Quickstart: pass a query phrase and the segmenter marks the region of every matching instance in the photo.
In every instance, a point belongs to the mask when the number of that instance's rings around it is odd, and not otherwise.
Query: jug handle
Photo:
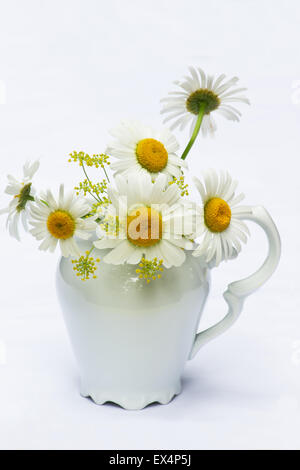
[[[242,219],[256,222],[265,232],[268,238],[269,248],[268,254],[263,264],[255,273],[244,279],[229,284],[227,289],[224,293],[223,296],[228,305],[228,311],[225,317],[216,324],[201,332],[197,333],[188,359],[192,359],[201,347],[208,342],[224,332],[237,320],[242,310],[245,298],[251,294],[271,277],[277,266],[280,258],[281,248],[280,237],[277,229],[271,217],[265,208],[261,206],[255,207],[249,207],[245,208],[245,212],[238,217]]]

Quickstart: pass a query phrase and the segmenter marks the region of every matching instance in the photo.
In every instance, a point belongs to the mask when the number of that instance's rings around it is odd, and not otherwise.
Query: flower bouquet
[[[10,234],[19,240],[19,222],[39,241],[39,249],[54,252],[58,244],[61,252],[57,275],[57,291],[80,370],[81,394],[92,398],[98,404],[112,401],[128,409],[140,409],[153,402],[168,403],[181,389],[181,376],[186,360],[194,356],[201,346],[228,328],[239,316],[245,298],[270,277],[278,264],[280,253],[280,240],[274,223],[264,208],[240,205],[244,194],[236,194],[237,182],[225,171],[218,173],[211,169],[192,179],[200,195],[197,201],[190,200],[185,177],[188,171],[187,157],[200,131],[205,136],[216,132],[215,113],[233,121],[239,121],[241,114],[234,103],[250,103],[243,93],[246,88],[237,88],[237,77],[227,80],[224,74],[217,77],[207,75],[199,68],[189,67],[190,74],[176,84],[178,88],[163,99],[164,122],[173,122],[170,128],[153,129],[138,122],[123,122],[111,132],[113,138],[105,153],[90,155],[82,151],[73,151],[68,160],[80,165],[84,178],[68,193],[61,184],[57,197],[49,190],[36,193],[33,187],[33,178],[39,167],[39,161],[24,164],[22,181],[9,175],[5,192],[11,196],[9,206],[1,211],[8,213],[7,224]],[[219,323],[197,334],[197,329],[208,293],[210,269],[238,255],[249,234],[245,220],[256,221],[265,231],[269,241],[269,253],[263,266],[248,278],[230,284],[224,295],[229,312]],[[172,129],[182,130],[190,124],[190,138],[182,154]]]

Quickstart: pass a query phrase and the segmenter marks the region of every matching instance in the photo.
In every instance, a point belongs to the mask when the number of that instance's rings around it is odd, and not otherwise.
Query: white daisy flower
[[[141,174],[150,173],[153,181],[159,173],[163,173],[167,175],[170,182],[173,176],[179,178],[182,174],[182,168],[187,168],[187,164],[176,155],[179,145],[176,139],[168,129],[154,130],[137,122],[122,122],[119,127],[110,132],[116,140],[107,148],[106,153],[120,160],[110,166],[117,174],[121,174],[126,177],[130,174],[134,174],[140,176]]]
[[[209,133],[213,134],[216,129],[216,125],[211,113],[215,111],[231,121],[239,121],[241,113],[232,103],[239,102],[250,104],[249,100],[245,96],[240,94],[246,90],[246,88],[235,88],[239,78],[235,77],[226,81],[224,74],[216,77],[205,74],[201,68],[189,67],[190,72],[190,76],[184,76],[185,80],[181,82],[175,81],[174,83],[180,87],[180,91],[174,91],[169,93],[170,96],[161,100],[164,104],[161,113],[169,115],[163,121],[175,120],[170,127],[172,129],[179,127],[182,131],[188,123],[191,123],[191,134],[195,127],[200,112],[203,111],[203,116],[201,128],[204,136]]]
[[[138,180],[134,175],[129,175],[127,179],[120,175],[115,176],[116,189],[109,187],[109,196],[112,202],[109,215],[115,214],[115,223],[102,224],[97,228],[96,232],[100,239],[93,244],[99,249],[112,249],[103,259],[105,262],[118,265],[123,263],[138,264],[143,256],[148,260],[157,259],[162,261],[165,267],[180,266],[185,260],[185,253],[183,249],[193,249],[193,243],[186,237],[194,231],[195,213],[192,208],[188,209],[180,202],[180,191],[177,185],[167,185],[167,176],[160,174],[153,183],[149,174],[142,174]]]
[[[31,217],[29,221],[33,227],[30,231],[37,240],[43,240],[38,249],[53,252],[59,242],[63,257],[74,256],[79,256],[80,252],[76,243],[74,237],[89,239],[91,231],[95,230],[97,225],[93,218],[81,219],[89,213],[90,207],[84,199],[75,195],[74,192],[69,192],[65,197],[64,192],[64,185],[60,185],[58,202],[55,199],[50,190],[43,194],[30,209]]]
[[[249,231],[246,225],[239,217],[249,209],[238,205],[244,198],[243,193],[235,196],[235,192],[238,182],[232,180],[231,176],[227,173],[221,172],[219,176],[214,170],[209,170],[205,176],[203,185],[196,177],[194,180],[196,186],[201,196],[203,205],[198,222],[200,229],[197,235],[203,235],[203,238],[198,247],[193,253],[194,256],[204,256],[207,263],[215,258],[215,265],[218,266],[221,260],[226,260],[230,258],[241,250],[241,245],[240,241],[246,243],[247,239],[247,234],[250,235]]]
[[[10,235],[20,241],[19,230],[19,221],[21,220],[24,228],[27,232],[28,228],[27,225],[28,209],[34,198],[35,191],[32,185],[32,179],[39,167],[39,161],[35,161],[31,164],[27,161],[23,167],[23,178],[21,182],[11,175],[7,176],[9,182],[4,192],[14,197],[7,208],[0,210],[0,214],[8,213],[7,224]]]

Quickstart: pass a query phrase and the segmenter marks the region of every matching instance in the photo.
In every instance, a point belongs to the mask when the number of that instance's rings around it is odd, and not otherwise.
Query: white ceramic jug
[[[228,308],[228,313],[220,322],[204,331],[197,334],[199,322],[209,290],[209,267],[199,258],[194,257],[188,251],[185,263],[179,268],[165,269],[160,280],[148,284],[138,279],[135,266],[125,264],[118,266],[100,263],[98,279],[84,282],[75,277],[70,259],[61,258],[57,273],[57,291],[79,368],[81,383],[81,395],[90,397],[98,404],[113,402],[127,409],[140,409],[153,402],[165,404],[181,391],[181,376],[186,361],[194,356],[204,344],[226,330],[238,317],[241,312],[244,300],[270,277],[278,263],[280,255],[280,239],[276,228],[271,218],[263,207],[249,208],[247,219],[258,223],[266,232],[269,243],[269,253],[263,265],[256,273],[245,279],[230,284],[224,295]],[[91,248],[91,242],[81,242],[82,251]],[[102,250],[97,255],[102,259],[106,251]]]

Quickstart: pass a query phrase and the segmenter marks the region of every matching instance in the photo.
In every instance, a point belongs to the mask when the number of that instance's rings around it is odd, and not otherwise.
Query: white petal
[[[164,265],[169,266],[179,266],[184,262],[186,257],[184,251],[180,248],[176,247],[166,240],[161,240],[160,244],[159,242],[161,252],[163,256],[164,264]]]
[[[20,212],[16,212],[14,216],[12,218],[9,224],[9,231],[10,235],[20,241],[18,226],[20,214]]]
[[[122,264],[132,255],[135,250],[135,246],[126,240],[123,240],[111,251],[103,258],[103,261],[109,264],[113,264],[117,265]]]
[[[138,264],[140,261],[142,257],[143,253],[142,249],[141,249],[137,247],[133,253],[127,258],[127,263],[130,264]]]
[[[95,241],[94,244],[95,247],[99,249],[115,248],[116,246],[120,244],[122,240],[115,238],[117,239],[113,239],[103,238],[103,239]]]

